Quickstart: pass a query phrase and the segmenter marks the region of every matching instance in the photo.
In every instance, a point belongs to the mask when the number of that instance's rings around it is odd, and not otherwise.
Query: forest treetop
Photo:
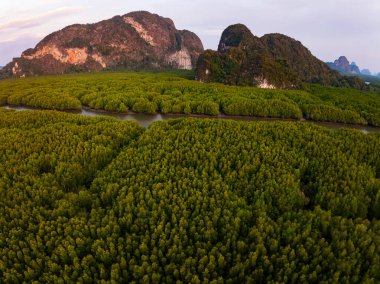
[[[6,111],[0,110],[0,282],[105,283],[284,283],[378,283],[380,276],[380,223],[380,134],[364,134],[356,130],[331,130],[311,124],[296,122],[241,122],[226,120],[194,119],[178,119],[154,123],[147,131],[134,122],[101,117],[92,118],[52,111]]]
[[[203,114],[215,116],[221,112],[228,115],[238,115],[264,117],[291,118],[296,119],[305,118],[311,120],[373,125],[380,126],[380,102],[378,94],[343,88],[324,87],[317,85],[307,85],[304,90],[268,90],[250,87],[244,87],[228,86],[220,84],[204,84],[188,79],[190,73],[159,73],[125,72],[123,73],[104,73],[67,75],[5,80],[0,81],[0,104],[19,105],[38,107],[50,109],[73,110],[78,110],[85,106],[102,110],[124,112],[130,111],[142,113],[156,113]]]

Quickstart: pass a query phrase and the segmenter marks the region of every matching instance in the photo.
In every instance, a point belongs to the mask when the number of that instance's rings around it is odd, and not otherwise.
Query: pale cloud
[[[62,8],[55,9],[36,16],[27,18],[19,19],[8,22],[4,24],[0,24],[0,32],[3,31],[11,29],[30,29],[30,28],[44,24],[48,21],[50,21],[57,18],[57,17],[69,15],[79,12],[81,9],[78,7],[60,7]]]
[[[7,60],[2,62],[0,62],[0,65],[3,66],[9,62],[10,62],[12,58],[17,57],[19,57],[21,52],[22,51],[26,49],[25,47],[30,47],[34,46],[39,42],[41,38],[41,34],[32,34],[34,35],[23,34],[21,37],[4,40],[0,42],[0,55],[2,54],[6,54],[7,56]]]
[[[33,33],[35,34],[27,33],[23,33],[15,36],[10,37],[5,39],[0,39],[0,46],[3,45],[7,45],[12,44],[23,41],[26,39],[36,41],[36,40],[40,41],[42,38],[46,36],[44,33]]]

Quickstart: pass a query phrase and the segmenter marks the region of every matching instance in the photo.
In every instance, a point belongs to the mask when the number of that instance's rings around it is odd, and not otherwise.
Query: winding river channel
[[[95,110],[88,108],[84,108],[80,111],[74,111],[76,112],[67,111],[67,112],[79,114],[86,116],[106,116],[113,117],[120,120],[133,120],[139,123],[142,127],[148,128],[153,122],[165,120],[182,117],[195,117],[200,118],[223,119],[229,119],[243,121],[298,121],[293,119],[271,118],[250,117],[238,116],[228,116],[221,114],[218,116],[192,115],[168,114],[152,114],[130,113],[118,113],[105,111],[101,111]],[[380,132],[380,127],[375,127],[359,125],[348,124],[328,122],[318,122],[306,120],[301,120],[305,123],[312,123],[332,129],[348,128],[355,129],[359,130],[365,133],[369,133]],[[38,110],[38,108],[15,106],[4,106],[4,108],[18,111],[33,110]]]

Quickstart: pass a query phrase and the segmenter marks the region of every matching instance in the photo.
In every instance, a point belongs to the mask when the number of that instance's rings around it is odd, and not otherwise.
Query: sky
[[[232,24],[241,23],[249,27],[254,35],[261,36],[267,33],[282,33],[301,41],[315,56],[324,61],[333,61],[343,54],[351,61],[355,61],[361,69],[369,69],[374,73],[380,72],[380,0],[374,0],[254,0],[220,0],[216,1],[198,0],[132,0],[0,0],[0,66],[4,65],[20,55],[22,51],[34,46],[47,35],[68,25],[76,23],[82,24],[93,23],[119,15],[123,15],[133,11],[144,10],[171,18],[175,22],[177,29],[186,29],[195,32],[201,39],[206,49],[216,49],[222,32],[226,27]]]

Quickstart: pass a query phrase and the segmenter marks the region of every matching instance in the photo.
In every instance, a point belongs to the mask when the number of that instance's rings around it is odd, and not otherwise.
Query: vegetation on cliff
[[[241,24],[236,24],[228,27],[223,33],[220,40],[218,51],[214,51],[208,50],[201,54],[198,60],[196,71],[197,79],[203,82],[218,82],[231,85],[258,86],[266,88],[299,88],[302,83],[316,83],[327,86],[348,87],[359,89],[366,89],[368,88],[361,79],[354,77],[346,77],[341,75],[336,71],[332,70],[324,63],[311,54],[311,52],[298,41],[281,34],[267,34],[260,38],[254,36],[248,28]]]

